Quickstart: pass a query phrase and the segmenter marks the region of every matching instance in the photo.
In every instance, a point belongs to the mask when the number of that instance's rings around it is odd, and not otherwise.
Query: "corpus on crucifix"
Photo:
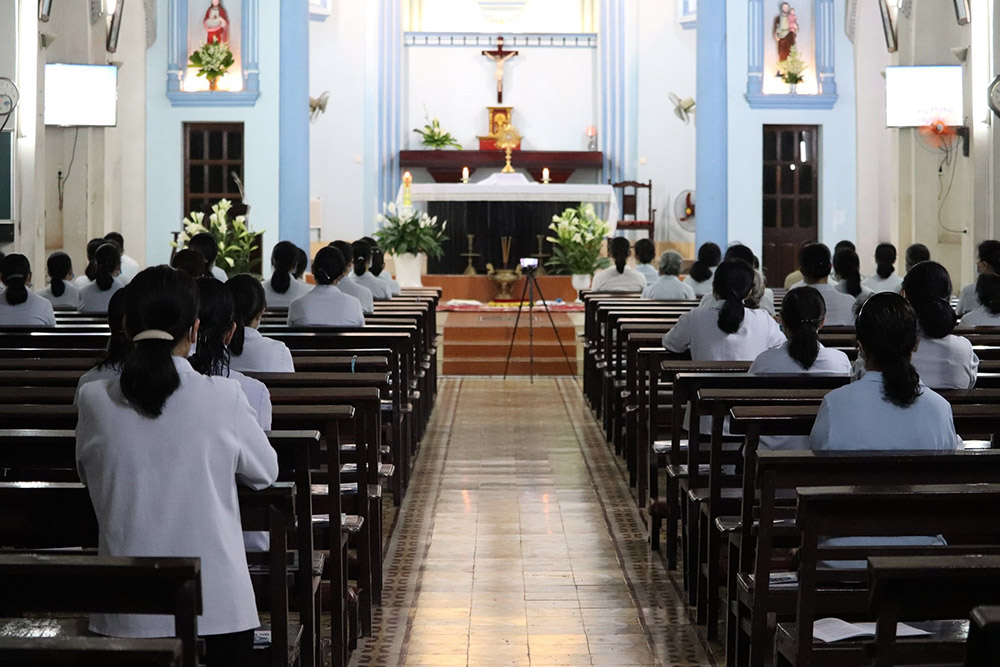
[[[503,104],[503,91],[504,63],[508,60],[518,55],[519,51],[504,51],[504,37],[498,36],[497,43],[497,49],[490,51],[485,50],[481,53],[495,62],[496,64],[495,76],[497,84],[497,104]]]

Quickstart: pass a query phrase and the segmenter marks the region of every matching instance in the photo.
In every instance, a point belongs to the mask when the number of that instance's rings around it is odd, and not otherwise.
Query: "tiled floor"
[[[415,481],[406,498],[387,558],[384,603],[377,613],[375,636],[361,642],[351,664],[362,665],[646,665],[697,666],[713,664],[688,619],[679,595],[658,558],[650,556],[638,519],[616,463],[585,406],[578,386],[570,379],[513,380],[456,378],[443,380],[434,418],[424,441]]]

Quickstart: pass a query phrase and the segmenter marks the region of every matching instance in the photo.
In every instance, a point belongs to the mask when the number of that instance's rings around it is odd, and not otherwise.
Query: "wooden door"
[[[781,287],[787,275],[798,268],[798,250],[804,244],[818,241],[818,125],[766,125],[763,129],[763,172],[762,195],[763,217],[763,266],[769,287]]]

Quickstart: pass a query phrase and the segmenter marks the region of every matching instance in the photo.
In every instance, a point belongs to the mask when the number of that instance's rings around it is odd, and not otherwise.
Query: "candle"
[[[410,207],[412,204],[411,192],[412,176],[410,172],[406,171],[403,175],[403,207]]]
[[[592,125],[587,127],[587,129],[586,133],[588,137],[592,137],[596,136],[597,132],[597,130],[595,126]]]
[[[549,168],[545,167],[542,172],[542,179],[543,183],[549,183],[550,181],[550,172]]]
[[[463,167],[462,174],[462,181],[463,183],[467,183],[469,182],[470,172],[468,167]]]

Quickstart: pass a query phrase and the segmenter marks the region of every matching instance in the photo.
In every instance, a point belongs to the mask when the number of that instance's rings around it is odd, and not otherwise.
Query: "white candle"
[[[550,172],[549,168],[545,167],[547,168],[543,168],[542,175],[542,180],[545,184],[550,182]]]
[[[470,175],[470,172],[468,167],[463,167],[462,174],[462,182],[464,183],[468,183]]]

